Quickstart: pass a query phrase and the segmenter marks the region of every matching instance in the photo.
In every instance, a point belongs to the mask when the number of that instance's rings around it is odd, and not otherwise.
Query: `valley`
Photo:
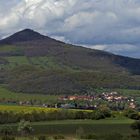
[[[6,131],[12,130],[12,137],[18,131],[19,123],[29,126],[26,128],[33,128],[33,131],[29,129],[30,132],[26,132],[25,136],[30,135],[31,139],[43,140],[46,139],[64,139],[72,139],[93,137],[99,140],[105,138],[118,136],[118,139],[125,137],[130,139],[134,136],[136,140],[137,140],[137,132],[130,127],[135,121],[140,119],[140,113],[139,115],[140,105],[140,59],[136,59],[112,54],[108,52],[85,48],[81,46],[77,46],[65,43],[43,35],[29,29],[25,29],[10,36],[0,41],[0,126],[1,132],[5,130],[4,126],[6,127]],[[26,138],[19,138],[21,131],[16,137],[21,140]]]

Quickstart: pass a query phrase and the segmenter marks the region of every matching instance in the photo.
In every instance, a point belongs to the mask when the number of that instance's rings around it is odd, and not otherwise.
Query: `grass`
[[[131,96],[139,96],[140,94],[140,90],[136,90],[128,89],[116,89],[116,91],[117,91],[124,95]]]
[[[5,65],[0,65],[0,67],[8,69],[10,69],[20,65],[25,65],[29,64],[29,62],[26,56],[10,56],[8,57],[4,57],[9,63]]]
[[[123,95],[126,96],[134,97],[138,105],[139,104],[140,106],[140,90],[124,89],[118,89],[114,90],[117,91]]]
[[[24,113],[28,112],[29,113],[34,111],[43,112],[41,111],[48,112],[53,112],[61,110],[60,111],[66,110],[68,109],[54,108],[49,108],[34,106],[26,106],[12,105],[0,105],[0,111],[4,111],[11,112],[21,113],[26,112]],[[81,111],[80,109],[69,109],[68,111],[74,112]],[[92,112],[92,110],[81,110],[84,112]]]
[[[133,132],[130,127],[130,124],[133,123],[133,120],[127,119],[107,119],[103,120],[72,120],[56,121],[38,122],[32,123],[32,124],[34,131],[35,129],[34,134],[39,134],[56,135],[60,134],[67,135],[73,135],[73,137],[76,133],[76,130],[80,128],[82,128],[84,131],[84,133],[94,133],[102,135],[106,134],[115,133],[120,133],[126,135],[132,133],[134,133]],[[17,124],[10,124],[10,125],[16,132],[17,126]],[[2,125],[0,126],[1,128],[2,126]]]
[[[29,62],[27,58],[28,57],[22,56],[12,56],[10,57],[6,57],[6,58],[8,61],[10,66],[14,66],[12,67],[19,65],[29,64]]]
[[[1,46],[0,49],[1,52],[6,52],[18,50],[18,47],[9,45],[3,45],[5,46]]]
[[[34,57],[30,58],[30,59],[33,64],[33,65],[37,65],[47,68],[53,68],[51,69],[59,68],[60,67],[56,61],[55,61],[53,57],[49,57],[43,56],[45,57]]]
[[[73,69],[67,66],[65,66],[56,61],[54,57],[47,56],[39,57],[34,57],[18,56],[11,56],[9,57],[5,57],[5,59],[7,59],[9,63],[10,64],[3,66],[6,68],[13,68],[20,65],[33,65],[47,69],[66,69],[72,71],[73,71]],[[5,47],[4,49],[6,49]],[[10,47],[9,49],[11,49]],[[13,48],[14,50],[14,47]]]
[[[19,113],[26,112],[24,113],[29,113],[35,111],[41,112],[42,111],[49,112],[58,110],[60,109],[51,108],[37,107],[26,106],[22,106],[14,105],[16,106],[10,105],[12,106],[6,105],[0,105],[0,111],[5,111]]]
[[[58,96],[53,95],[49,95],[35,94],[30,94],[26,93],[28,94],[22,93],[16,93],[11,91],[7,89],[2,86],[0,86],[0,98],[3,99],[9,100],[24,101],[31,100],[35,100],[48,103],[52,103],[52,104],[56,102],[58,98]]]

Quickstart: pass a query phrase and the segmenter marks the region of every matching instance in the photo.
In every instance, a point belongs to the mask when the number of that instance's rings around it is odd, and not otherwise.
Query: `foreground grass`
[[[60,121],[40,123],[33,123],[33,126],[36,131],[36,133],[40,133],[43,132],[47,134],[60,134],[71,135],[75,134],[76,130],[80,128],[82,128],[83,129],[85,133],[92,133],[101,134],[112,133],[116,132],[125,134],[132,133],[132,130],[130,128],[130,124],[133,122],[130,120],[102,120],[98,121],[88,120],[73,120],[69,121]]]
[[[40,134],[51,135],[56,135],[60,134],[70,136],[75,136],[76,134],[76,130],[80,128],[82,128],[86,134],[94,133],[102,135],[107,134],[116,133],[120,133],[124,135],[130,134],[133,133],[133,132],[130,127],[131,123],[133,123],[133,120],[127,119],[115,119],[111,118],[113,119],[95,120],[69,120],[55,121],[37,122],[31,123],[33,127],[34,131],[33,134],[40,135]],[[0,128],[4,126],[8,126],[12,127],[15,132],[17,129],[18,124],[8,124],[6,125],[0,125]]]
[[[67,137],[76,137],[76,131],[81,127],[85,135],[86,134],[92,134],[103,135],[115,133],[119,133],[123,135],[133,134],[135,133],[130,127],[130,125],[135,121],[121,116],[116,117],[118,118],[111,118],[100,120],[57,120],[53,121],[37,122],[32,122],[31,124],[34,130],[32,134],[33,136],[44,135],[52,136],[55,135],[63,135]],[[20,112],[30,112],[34,110],[39,111],[49,111],[56,110],[58,109],[53,109],[37,107],[18,106],[11,106],[1,105],[0,107],[0,111],[5,111],[5,110],[9,111]],[[18,125],[18,123],[14,123],[16,124],[10,124],[0,125],[0,129],[5,126],[7,126],[11,127],[14,132],[16,133]],[[73,111],[75,111],[74,109]]]

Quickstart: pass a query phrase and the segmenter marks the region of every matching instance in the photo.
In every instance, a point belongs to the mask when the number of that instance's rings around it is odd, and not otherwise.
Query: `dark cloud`
[[[140,51],[139,47],[140,41],[140,1],[138,0],[9,0],[0,0],[0,20],[1,18],[0,27],[0,36],[4,36],[18,30],[25,28],[31,28],[36,30],[40,32],[54,37],[58,39],[76,44],[86,44],[86,46],[92,46],[92,48],[103,49],[113,52],[118,54],[131,56],[140,58]]]

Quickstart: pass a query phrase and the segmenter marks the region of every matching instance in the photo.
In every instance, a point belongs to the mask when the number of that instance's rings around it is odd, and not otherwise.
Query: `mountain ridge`
[[[0,39],[0,45],[19,43],[22,42],[20,43],[35,41],[43,41],[41,40],[49,41],[49,40],[59,43],[66,44],[66,43],[55,39],[41,34],[38,32],[28,28],[26,29],[24,29],[13,34],[8,37],[4,38],[5,39]],[[85,48],[90,50],[94,50],[106,53],[110,55],[113,55],[122,57],[135,59],[140,60],[140,58],[135,58],[127,56],[120,55],[114,54],[110,52],[102,50],[93,49],[84,47],[83,46],[73,45],[73,46]],[[68,44],[71,45],[73,44]]]
[[[140,59],[126,57],[124,56],[115,55],[111,53],[99,50],[91,49],[83,47],[65,43],[43,35],[30,29],[27,29],[16,33],[7,38],[0,41],[0,81],[2,84],[6,84],[9,89],[19,92],[32,93],[50,93],[50,94],[54,93],[61,94],[59,93],[68,94],[77,92],[79,93],[87,90],[87,89],[104,87],[102,88],[125,88],[140,89]]]
[[[40,40],[44,40],[48,41],[51,40],[59,42],[61,41],[58,41],[47,36],[41,34],[36,31],[35,31],[31,29],[25,29],[20,31],[19,31],[15,33],[4,39],[1,39],[0,41],[0,45],[5,44],[11,44],[23,42],[27,42],[30,41],[28,42],[33,41]]]

